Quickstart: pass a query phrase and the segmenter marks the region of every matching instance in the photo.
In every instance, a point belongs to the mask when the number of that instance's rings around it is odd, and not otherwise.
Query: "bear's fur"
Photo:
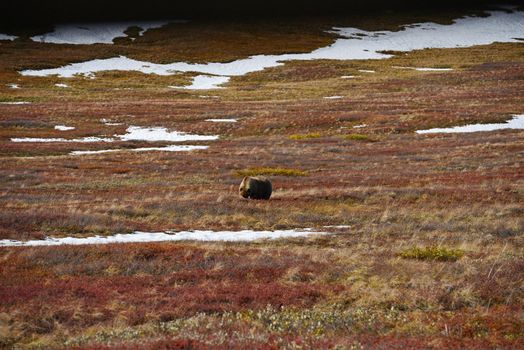
[[[254,177],[250,177],[246,176],[242,181],[239,188],[239,193],[242,197],[246,198],[255,199],[261,199],[268,200],[272,193],[272,186],[271,182],[268,178],[260,176]]]

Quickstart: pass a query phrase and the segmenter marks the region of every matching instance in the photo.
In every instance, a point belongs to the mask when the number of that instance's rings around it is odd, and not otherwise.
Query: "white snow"
[[[146,31],[150,29],[162,27],[171,22],[181,22],[179,21],[152,21],[146,22],[141,21],[137,22],[119,22],[97,23],[75,23],[61,24],[56,26],[53,32],[31,37],[32,40],[38,42],[60,44],[94,44],[98,43],[107,44],[113,44],[113,40],[118,37],[126,37],[125,30],[132,26],[137,26],[143,29],[139,33],[140,36]]]
[[[0,40],[7,40],[12,41],[16,39],[18,37],[16,36],[5,34],[0,34]]]
[[[54,238],[49,237],[44,240],[31,240],[27,241],[7,240],[0,240],[0,246],[46,246],[69,245],[105,244],[116,243],[134,243],[195,240],[193,241],[218,241],[239,242],[252,241],[266,239],[291,238],[327,234],[327,232],[318,232],[304,229],[301,230],[251,231],[253,230],[232,231],[198,231],[162,232],[143,232],[139,231],[129,234],[118,234],[111,236],[72,237]]]
[[[229,81],[230,77],[226,76],[208,75],[198,75],[193,78],[191,85],[185,86],[169,86],[170,88],[179,89],[187,89],[200,90],[213,89],[224,88],[220,85]]]
[[[20,105],[31,104],[31,102],[23,101],[17,101],[13,102],[0,102],[0,104],[11,105]]]
[[[69,87],[69,85],[62,83],[58,83],[54,85],[57,87],[65,88]]]
[[[361,125],[356,125],[352,127],[354,128],[362,128],[367,127],[367,124],[359,124]]]
[[[122,135],[114,135],[114,138],[87,137],[74,139],[56,138],[11,138],[11,142],[28,142],[39,143],[62,142],[90,143],[95,142],[133,141],[165,141],[174,142],[197,141],[206,141],[218,139],[219,135],[200,135],[174,131],[169,131],[165,128],[161,127],[148,127],[131,126],[126,129],[127,133]],[[115,149],[88,151],[74,151],[69,154],[74,155],[82,155],[129,151],[137,152],[154,151],[162,151],[175,152],[207,149],[209,146],[191,145],[170,145],[161,147],[146,147],[130,149]],[[70,130],[75,128],[62,125],[57,125],[54,129],[61,130]],[[106,125],[119,124],[117,123],[109,123],[105,122]],[[106,121],[104,118],[102,121]]]
[[[5,85],[12,89],[20,89],[19,85],[14,83],[10,83]]]
[[[419,134],[442,133],[462,133],[488,131],[507,129],[524,129],[524,114],[519,114],[521,115],[516,115],[511,119],[504,123],[478,124],[473,124],[461,126],[457,126],[449,128],[436,128],[425,130],[417,130],[416,133]]]
[[[344,75],[346,76],[342,76],[339,78],[346,79],[351,79],[356,77],[353,75]]]
[[[360,69],[361,70],[357,70],[360,72],[365,73],[375,73],[375,71],[373,70]]]
[[[119,122],[112,122],[106,119],[107,118],[103,118],[99,120],[101,121],[99,122],[101,122],[106,125],[111,126],[116,126],[123,125],[123,123]]]
[[[81,143],[98,142],[110,142],[117,141],[115,137],[121,141],[165,141],[174,142],[197,141],[205,141],[218,139],[219,135],[200,135],[174,131],[169,131],[165,128],[161,127],[149,127],[131,126],[126,129],[127,133],[122,135],[114,135],[115,138],[83,137],[85,138],[70,139],[58,138],[11,138],[11,142],[77,142]],[[154,148],[143,148],[143,150],[157,150]]]
[[[339,99],[343,98],[343,96],[339,96],[338,95],[334,96],[330,96],[322,97],[325,99]]]
[[[524,37],[524,11],[515,11],[510,13],[503,11],[491,11],[487,17],[472,16],[457,19],[450,25],[431,23],[408,24],[398,31],[366,31],[355,28],[335,28],[331,31],[343,37],[338,39],[331,45],[304,54],[257,55],[225,63],[216,63],[194,64],[183,62],[176,62],[168,64],[158,64],[130,59],[124,56],[74,63],[58,68],[20,71],[21,75],[40,76],[57,75],[61,77],[71,77],[77,74],[89,76],[97,72],[114,70],[127,71],[138,71],[147,74],[170,75],[180,72],[195,72],[205,74],[196,76],[192,85],[183,88],[196,89],[217,88],[232,76],[237,76],[281,65],[283,61],[325,59],[345,60],[358,59],[384,59],[392,56],[381,52],[390,50],[397,51],[409,51],[427,48],[444,48],[465,47],[490,44],[494,42],[519,42],[518,38]]]
[[[75,127],[68,126],[62,125],[56,125],[54,128],[54,129],[62,131],[66,131],[75,129]]]
[[[149,127],[151,128],[135,126],[131,126],[126,129],[127,133],[123,135],[114,135],[124,141],[138,140],[143,141],[168,141],[173,142],[196,141],[216,140],[220,136],[216,135],[198,135],[175,131],[169,131],[163,127]]]
[[[20,142],[43,143],[51,143],[59,142],[82,143],[105,142],[113,142],[115,139],[111,138],[87,137],[74,139],[56,138],[11,138],[11,142]]]
[[[424,68],[426,67],[423,67],[419,68],[415,68],[416,71],[451,71],[454,69],[450,68],[429,68],[431,67]]]
[[[74,155],[85,155],[107,153],[120,152],[129,151],[138,152],[153,151],[157,151],[178,152],[185,151],[200,150],[207,149],[208,146],[184,145],[169,145],[171,146],[159,147],[150,147],[130,149],[110,149],[106,150],[86,151],[73,151],[69,154]]]
[[[391,68],[399,69],[403,69],[421,71],[451,71],[454,69],[450,68],[440,68],[422,67],[410,67],[398,66],[394,66]]]
[[[205,120],[210,122],[225,123],[233,123],[237,122],[237,119],[231,119],[233,118],[227,119],[228,118],[220,119],[215,119],[211,118],[213,119],[207,119]]]

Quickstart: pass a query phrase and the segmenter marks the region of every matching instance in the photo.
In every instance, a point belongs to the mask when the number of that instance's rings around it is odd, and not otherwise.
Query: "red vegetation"
[[[307,307],[338,289],[334,285],[328,290],[318,283],[286,283],[280,279],[292,267],[317,273],[326,268],[323,264],[311,263],[307,256],[294,255],[270,256],[257,249],[239,248],[213,251],[186,245],[158,244],[128,244],[111,246],[58,247],[18,249],[5,254],[0,269],[0,312],[14,313],[29,323],[40,319],[50,319],[52,324],[75,328],[81,328],[110,321],[119,314],[124,317],[129,325],[135,325],[154,320],[166,320],[193,315],[200,312],[213,313],[261,308],[270,305],[277,307],[282,305]]]

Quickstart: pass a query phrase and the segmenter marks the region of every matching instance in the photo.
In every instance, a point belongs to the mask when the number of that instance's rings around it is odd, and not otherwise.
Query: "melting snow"
[[[73,151],[69,154],[74,155],[85,155],[107,153],[118,152],[131,151],[135,152],[156,151],[179,152],[184,151],[201,150],[209,148],[206,146],[183,145],[169,145],[171,146],[159,147],[151,147],[128,149],[110,149],[106,150],[86,151]]]
[[[0,104],[13,105],[20,105],[31,104],[31,102],[23,101],[17,101],[13,102],[0,102]]]
[[[99,121],[106,125],[111,126],[116,126],[123,125],[123,123],[117,122],[111,122],[108,120],[104,118],[103,118]]]
[[[98,43],[107,44],[113,44],[113,40],[118,37],[126,37],[125,30],[132,26],[137,26],[141,28],[139,35],[150,29],[159,28],[171,22],[168,21],[152,21],[150,22],[121,22],[99,23],[81,23],[61,24],[56,26],[53,32],[31,37],[32,40],[37,42],[61,44],[94,44]]]
[[[8,40],[12,41],[16,39],[18,37],[16,36],[4,34],[0,34],[0,40]]]
[[[367,124],[360,124],[362,125],[356,125],[352,127],[354,128],[362,128],[367,127]]]
[[[392,57],[382,51],[409,51],[430,48],[444,48],[465,47],[490,44],[494,42],[519,42],[519,37],[524,37],[524,12],[520,11],[506,12],[493,10],[488,17],[466,17],[457,19],[450,25],[427,23],[407,25],[401,30],[395,32],[387,31],[370,32],[354,28],[335,28],[331,31],[342,37],[330,45],[304,54],[257,55],[226,63],[191,64],[184,62],[177,62],[169,64],[158,64],[130,59],[122,56],[106,59],[100,59],[66,65],[58,68],[38,70],[26,70],[19,72],[23,75],[38,76],[57,75],[61,77],[71,77],[77,74],[89,76],[97,72],[113,70],[130,71],[139,71],[147,74],[170,75],[179,72],[196,72],[208,75],[198,75],[193,80],[193,84],[183,88],[196,89],[217,88],[232,76],[237,76],[281,65],[283,61],[325,59],[347,60],[356,59],[380,59]]]
[[[474,132],[489,131],[507,129],[524,129],[524,114],[516,115],[511,119],[506,122],[502,123],[480,124],[473,124],[461,126],[452,127],[448,128],[436,128],[425,130],[418,130],[415,132],[419,134],[442,133],[463,133]]]
[[[12,89],[20,89],[19,85],[14,83],[9,83],[11,84],[7,84],[5,85]]]
[[[58,83],[54,85],[57,87],[66,88],[70,86],[66,85],[68,84]]]
[[[269,239],[288,238],[328,234],[325,232],[319,232],[303,229],[305,230],[292,230],[258,231],[247,230],[239,231],[192,231],[170,232],[143,232],[137,231],[130,234],[118,234],[111,236],[74,237],[53,238],[49,237],[44,240],[17,241],[15,240],[0,240],[0,246],[45,246],[68,245],[104,244],[117,243],[135,243],[148,242],[181,241],[191,240],[200,241],[251,241],[265,239]]]
[[[375,73],[375,71],[373,70],[369,70],[362,69],[358,70],[359,72],[368,73]]]
[[[151,127],[151,128],[135,126],[131,126],[126,129],[127,133],[123,135],[114,135],[115,138],[110,138],[88,137],[74,139],[54,138],[11,138],[11,141],[16,142],[78,142],[82,143],[97,142],[113,142],[118,138],[122,141],[167,141],[174,142],[197,141],[201,141],[214,140],[218,139],[219,135],[200,135],[174,131],[169,131],[165,128],[161,127]],[[156,150],[156,148],[143,148],[143,150]]]
[[[189,89],[198,90],[215,89],[220,88],[224,88],[220,86],[220,85],[229,81],[230,77],[226,76],[208,75],[199,75],[194,77],[192,81],[191,85],[185,86],[168,86],[171,88]]]
[[[169,131],[165,128],[161,127],[155,127],[147,128],[136,126],[131,126],[126,129],[127,133],[123,135],[114,135],[124,141],[138,140],[145,141],[169,141],[173,142],[196,141],[217,140],[219,135],[198,135],[175,131]]]
[[[75,127],[68,126],[62,125],[56,125],[54,128],[54,129],[62,131],[66,131],[75,129]]]
[[[454,69],[450,68],[438,68],[420,67],[408,67],[398,66],[394,66],[391,68],[400,69],[404,69],[420,71],[451,71]]]
[[[328,96],[324,97],[324,99],[340,99],[344,97],[342,96]]]
[[[105,142],[113,142],[115,139],[111,138],[87,137],[82,138],[73,139],[57,138],[11,138],[11,142],[22,142],[45,143],[66,142],[77,143],[82,143]]]
[[[345,75],[347,76],[342,76],[339,78],[346,79],[351,79],[356,77],[353,75]]]
[[[206,121],[213,122],[220,122],[229,123],[233,123],[237,122],[237,119],[206,119]]]

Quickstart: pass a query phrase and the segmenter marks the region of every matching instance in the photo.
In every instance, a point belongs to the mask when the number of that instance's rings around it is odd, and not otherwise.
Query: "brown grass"
[[[235,171],[235,175],[240,177],[247,176],[267,175],[278,176],[293,176],[291,177],[300,176],[306,176],[307,172],[301,170],[285,168],[278,168],[264,167],[262,168],[254,168],[239,170]]]

